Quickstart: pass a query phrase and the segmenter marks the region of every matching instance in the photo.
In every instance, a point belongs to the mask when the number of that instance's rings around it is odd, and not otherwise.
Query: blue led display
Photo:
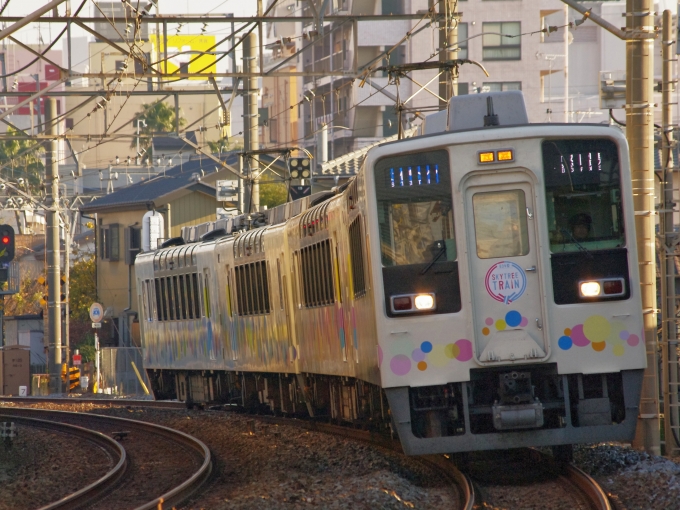
[[[422,165],[393,168],[389,168],[390,186],[393,188],[398,187],[415,186],[435,184],[439,184],[440,180],[438,164],[433,165]]]

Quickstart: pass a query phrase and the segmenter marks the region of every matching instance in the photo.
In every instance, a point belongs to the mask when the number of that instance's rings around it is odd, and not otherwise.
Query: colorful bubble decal
[[[484,320],[487,327],[482,327],[482,334],[487,337],[491,332],[490,326],[494,326],[497,331],[502,331],[508,328],[526,327],[528,324],[528,319],[522,316],[521,313],[515,310],[511,310],[505,314],[503,319],[494,320],[493,318],[489,317]]]
[[[565,328],[562,335],[558,340],[558,347],[563,350],[570,350],[573,346],[580,347],[585,347],[590,345],[595,352],[603,352],[608,344],[612,347],[612,351],[615,356],[622,356],[625,352],[625,344],[631,347],[636,347],[640,342],[640,338],[637,334],[629,332],[626,328],[623,322],[615,320],[611,321],[604,317],[598,315],[594,315],[587,318],[582,324],[578,324],[571,328]]]
[[[444,368],[453,360],[465,362],[473,358],[472,343],[466,339],[461,339],[453,343],[433,345],[430,341],[424,341],[414,349],[411,342],[394,343],[390,349],[392,356],[389,363],[389,367],[393,374],[400,376],[408,374],[414,367],[420,371],[425,371],[430,368]],[[379,361],[382,365],[383,351],[379,349]],[[405,354],[406,345],[410,345],[409,349],[410,355]]]

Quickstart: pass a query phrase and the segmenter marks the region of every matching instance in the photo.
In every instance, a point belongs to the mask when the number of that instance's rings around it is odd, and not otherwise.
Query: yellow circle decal
[[[612,350],[614,355],[617,356],[622,356],[625,352],[625,348],[623,344],[622,343],[618,343],[614,345]]]
[[[501,331],[505,329],[506,327],[506,323],[504,320],[500,319],[496,321],[495,326],[497,330]]]
[[[594,343],[604,342],[610,334],[611,328],[609,321],[604,316],[595,315],[588,318],[584,323],[583,328],[584,334],[588,340]]]
[[[428,355],[427,360],[429,361],[429,365],[433,367],[444,367],[450,362],[450,358],[446,354],[446,346],[439,344],[434,345],[432,351]]]
[[[445,346],[445,354],[448,358],[452,359],[457,358],[457,357],[460,353],[460,348],[455,344],[452,343]]]

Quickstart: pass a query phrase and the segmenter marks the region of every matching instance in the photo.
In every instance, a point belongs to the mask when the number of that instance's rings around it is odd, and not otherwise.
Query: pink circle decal
[[[473,355],[472,349],[472,345],[470,341],[466,339],[461,339],[457,341],[456,340],[455,344],[459,349],[460,351],[456,359],[460,361],[467,361],[471,359]]]
[[[383,361],[383,351],[379,344],[377,347],[378,349],[378,356],[379,366],[381,366]]]
[[[528,324],[528,319],[526,317],[522,317],[520,324],[520,327],[526,327]]]
[[[572,328],[571,335],[570,335],[574,345],[581,347],[589,345],[590,341],[586,337],[583,331],[583,324],[578,324]]]
[[[413,361],[417,362],[424,361],[426,357],[426,353],[424,353],[420,348],[416,348],[418,349],[413,350],[411,357],[412,357]]]
[[[411,368],[411,360],[407,356],[399,354],[393,357],[390,362],[390,367],[392,371],[395,375],[402,376],[408,374]]]
[[[485,324],[488,326],[490,326],[494,323],[493,319],[489,317],[485,320]]]
[[[633,334],[632,334],[628,336],[627,342],[628,344],[633,347],[637,346],[639,343],[640,339],[637,335]]]

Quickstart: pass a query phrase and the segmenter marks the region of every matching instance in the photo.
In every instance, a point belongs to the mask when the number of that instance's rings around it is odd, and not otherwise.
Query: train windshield
[[[447,152],[442,150],[419,154],[412,154],[383,159],[376,164],[375,174],[382,261],[385,267],[416,264],[428,264],[434,260],[438,263],[453,261],[457,259],[453,220],[451,182]]]
[[[547,219],[552,252],[587,251],[620,247],[625,245],[621,198],[620,169],[617,145],[609,139],[571,140],[544,140],[542,147],[546,193]]]

